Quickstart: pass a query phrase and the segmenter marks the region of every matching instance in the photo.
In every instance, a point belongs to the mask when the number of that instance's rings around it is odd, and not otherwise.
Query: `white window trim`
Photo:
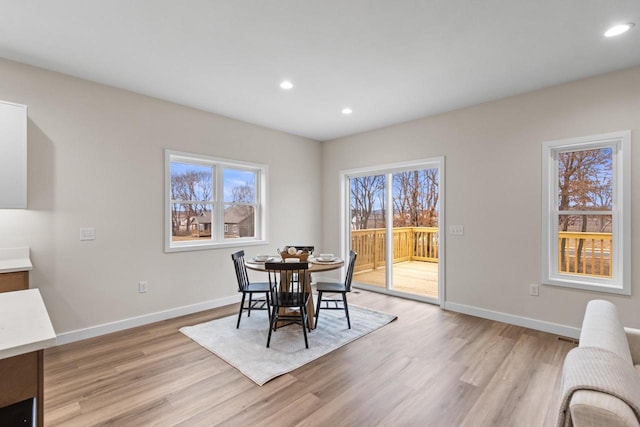
[[[165,231],[165,252],[174,252],[235,247],[242,247],[267,244],[268,240],[267,236],[268,212],[267,204],[268,170],[268,165],[226,159],[197,154],[165,149],[165,201],[164,205],[165,215],[164,227]],[[212,218],[221,218],[212,224],[212,234],[217,236],[215,240],[199,241],[187,241],[173,242],[171,224],[171,161],[174,161],[214,166],[214,181]],[[256,199],[256,206],[255,210],[256,222],[255,237],[224,239],[224,214],[223,187],[224,183],[223,174],[223,168],[230,168],[244,170],[255,171],[257,180],[255,185]]]
[[[631,132],[627,130],[604,134],[544,142],[542,148],[542,260],[541,282],[545,284],[593,291],[631,295],[631,146]],[[612,279],[558,273],[558,258],[557,254],[558,230],[556,222],[558,177],[555,153],[562,151],[607,147],[613,147],[613,177],[614,182],[612,212],[613,221],[612,234],[613,238]]]

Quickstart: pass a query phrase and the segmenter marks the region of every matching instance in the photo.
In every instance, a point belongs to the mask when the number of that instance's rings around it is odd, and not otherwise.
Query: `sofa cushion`
[[[636,427],[640,425],[632,409],[621,400],[608,394],[589,390],[582,390],[574,393],[571,401],[570,408],[573,425],[583,427],[609,427],[613,426]]]
[[[637,373],[636,368],[614,352],[600,348],[590,347],[579,347],[571,350],[568,354],[563,365],[562,380],[562,399],[557,426],[583,426],[572,418],[576,414],[582,418],[588,418],[588,414],[592,412],[591,417],[595,419],[612,419],[609,413],[616,414],[620,406],[611,404],[610,399],[606,399],[602,405],[597,404],[601,400],[592,400],[588,404],[582,403],[576,407],[579,402],[575,400],[575,394],[581,391],[595,391],[604,396],[608,395],[631,409],[637,422],[640,417],[640,377]],[[608,426],[630,426],[626,421],[622,424],[610,421]],[[585,424],[589,426],[594,424]]]
[[[630,364],[633,364],[628,341],[623,327],[619,319],[615,305],[607,301],[601,300],[593,300],[588,303],[583,322],[580,337],[580,347],[593,347],[606,349],[617,354]]]

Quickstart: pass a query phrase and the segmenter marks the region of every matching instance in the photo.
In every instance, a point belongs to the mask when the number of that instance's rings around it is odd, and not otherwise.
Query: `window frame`
[[[164,223],[165,233],[165,253],[174,252],[259,245],[268,243],[267,234],[268,212],[267,205],[268,165],[214,157],[205,155],[165,149],[165,219]],[[213,180],[211,213],[212,219],[212,235],[210,240],[189,240],[173,242],[172,235],[171,209],[173,201],[171,197],[171,162],[178,162],[211,167]],[[224,207],[224,169],[234,169],[255,172],[256,176],[255,189],[255,210],[255,235],[251,237],[225,238]]]
[[[542,148],[542,244],[541,283],[551,285],[593,291],[627,295],[631,295],[631,166],[630,148],[631,144],[631,132],[627,130],[603,134],[543,142]],[[612,148],[612,181],[613,189],[611,213],[612,217],[611,270],[612,274],[611,278],[593,277],[582,275],[558,272],[558,220],[561,213],[558,207],[558,166],[557,153],[600,148]]]

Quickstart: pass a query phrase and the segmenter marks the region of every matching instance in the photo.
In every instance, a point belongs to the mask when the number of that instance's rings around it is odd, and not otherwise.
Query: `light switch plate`
[[[81,228],[80,231],[80,240],[82,241],[95,240],[95,228]]]

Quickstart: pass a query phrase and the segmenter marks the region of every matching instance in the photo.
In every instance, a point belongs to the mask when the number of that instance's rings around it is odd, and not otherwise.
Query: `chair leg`
[[[350,319],[349,314],[348,305],[346,295],[346,293],[342,293],[343,302],[348,324],[348,329],[351,329]]]
[[[309,317],[308,310],[306,305],[305,303],[304,309],[305,307],[304,317],[303,321],[306,323],[304,323],[307,327],[308,332],[311,332],[311,328],[309,322]]]
[[[252,297],[253,293],[249,293],[249,298],[248,313],[248,317],[250,317],[252,304]]]
[[[316,305],[315,318],[315,322],[317,328],[319,314],[320,310],[321,303],[322,299],[322,291],[318,291],[318,300]]]
[[[303,331],[305,343],[306,348],[308,349],[309,347],[307,333],[308,322],[305,322],[306,314],[306,307],[303,305],[301,305],[300,308],[301,323]]]
[[[244,306],[245,296],[246,295],[243,291],[240,307],[238,317],[237,324],[236,328],[238,329],[239,327],[243,309]]]
[[[270,301],[269,292],[267,292],[265,293],[266,297],[267,311],[268,312],[269,322],[271,322],[271,312]]]
[[[266,347],[269,348],[270,344],[271,335],[277,321],[277,317],[276,308],[274,305],[273,310],[273,312],[270,319],[270,326],[269,330],[267,343]]]

